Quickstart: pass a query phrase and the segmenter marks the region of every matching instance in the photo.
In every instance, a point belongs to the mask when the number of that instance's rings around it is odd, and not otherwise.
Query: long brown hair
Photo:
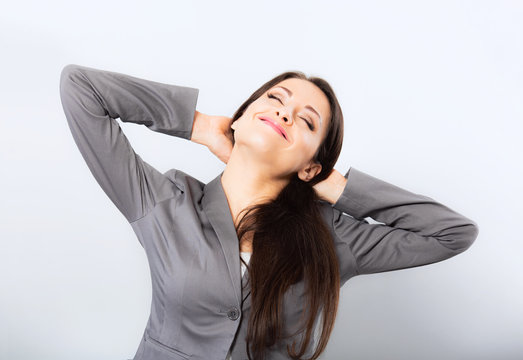
[[[310,359],[317,359],[324,350],[333,329],[338,306],[340,282],[338,262],[331,234],[320,213],[318,200],[320,200],[312,186],[328,177],[332,170],[341,151],[344,131],[342,111],[332,88],[326,81],[318,77],[308,77],[301,71],[287,71],[271,79],[254,92],[235,112],[232,119],[235,121],[240,118],[249,105],[273,86],[288,78],[297,78],[310,81],[321,89],[329,100],[331,116],[326,134],[314,157],[322,166],[321,172],[308,182],[303,181],[295,174],[275,199],[269,202],[257,204],[244,209],[245,214],[235,227],[240,241],[248,234],[252,234],[252,255],[248,267],[251,290],[251,313],[249,318],[246,342],[248,358],[251,360],[251,346],[256,360],[264,358],[265,349],[283,339],[282,328],[282,311],[284,294],[290,286],[303,280],[306,285],[306,296],[307,300],[302,317],[305,334],[300,350],[296,351],[296,341],[291,347],[287,346],[287,352],[292,359],[301,359],[310,344],[315,318],[322,312],[321,334],[316,350]]]

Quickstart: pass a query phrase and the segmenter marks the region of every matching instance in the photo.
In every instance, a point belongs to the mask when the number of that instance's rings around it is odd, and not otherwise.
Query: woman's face
[[[314,162],[313,158],[326,133],[331,114],[328,99],[321,89],[310,81],[294,78],[286,79],[272,87],[259,98],[250,104],[242,116],[232,123],[231,128],[234,129],[235,145],[239,149],[246,151],[258,161],[262,162],[276,176],[286,177],[290,174],[297,172],[299,177],[304,181],[308,181],[321,171],[321,165]]]

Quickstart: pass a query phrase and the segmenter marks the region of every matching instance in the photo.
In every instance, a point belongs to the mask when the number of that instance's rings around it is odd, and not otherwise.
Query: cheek
[[[259,99],[252,103],[251,103],[244,113],[244,116],[251,118],[258,114],[265,113],[271,111],[272,108],[270,104],[265,101],[261,99]]]
[[[296,161],[301,165],[304,164],[312,159],[317,149],[317,140],[312,136],[300,136],[302,137],[296,138],[292,150],[292,158]]]
[[[307,134],[300,139],[300,146],[305,153],[309,154],[314,153],[319,145],[319,141],[317,137],[311,134]]]

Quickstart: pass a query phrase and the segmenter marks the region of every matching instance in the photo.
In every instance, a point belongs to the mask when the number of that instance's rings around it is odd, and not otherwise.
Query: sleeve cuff
[[[351,166],[344,176],[347,180],[344,190],[336,202],[331,206],[356,218],[366,218],[363,215],[365,208],[362,204],[364,198],[360,195],[365,193],[368,183],[372,178],[371,176]]]

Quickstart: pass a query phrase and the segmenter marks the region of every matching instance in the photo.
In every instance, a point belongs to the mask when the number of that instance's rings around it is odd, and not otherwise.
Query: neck
[[[221,179],[221,183],[227,198],[232,217],[236,225],[239,220],[238,215],[244,209],[249,206],[274,199],[288,182],[290,180],[283,178],[279,178],[271,172],[274,170],[272,165],[256,161],[253,157],[241,151],[236,145],[232,151],[228,162],[223,172]]]

